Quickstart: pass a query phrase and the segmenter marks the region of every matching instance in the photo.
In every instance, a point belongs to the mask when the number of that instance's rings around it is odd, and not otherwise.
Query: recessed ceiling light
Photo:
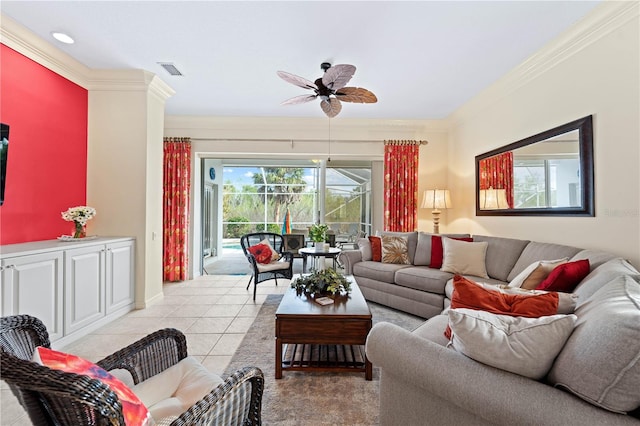
[[[72,44],[75,42],[73,38],[67,34],[60,32],[52,32],[51,35],[57,40],[63,43],[68,44]]]

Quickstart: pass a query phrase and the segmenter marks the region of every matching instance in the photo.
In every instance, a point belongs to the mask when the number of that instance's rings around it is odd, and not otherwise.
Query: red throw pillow
[[[442,267],[443,259],[443,251],[442,236],[432,236],[431,253],[431,258],[429,267],[439,269]],[[469,237],[457,237],[452,239],[469,242],[473,242],[473,238]]]
[[[148,410],[131,389],[104,369],[84,359],[74,355],[65,353],[42,347],[37,347],[34,356],[34,360],[40,364],[53,369],[87,376],[99,380],[109,387],[118,397],[122,405],[124,419],[127,426],[140,426],[154,424],[153,420]]]
[[[248,248],[248,250],[255,258],[258,263],[265,264],[269,264],[272,259],[272,250],[268,245],[264,244],[257,244]]]
[[[565,292],[569,293],[573,291],[578,284],[590,273],[590,264],[588,259],[571,262],[566,263],[556,266],[546,278],[536,288],[536,290],[540,290],[561,292]]]
[[[462,276],[455,274],[453,283],[454,287],[451,302],[451,309],[462,308],[485,311],[496,314],[534,318],[546,316],[558,314],[559,297],[557,293],[547,293],[536,295],[524,295],[510,294],[489,290]],[[447,338],[451,339],[451,331],[448,326],[444,334]]]
[[[382,250],[381,237],[375,236],[369,236],[368,238],[370,242],[372,251],[372,260],[374,261],[381,262],[382,258]]]

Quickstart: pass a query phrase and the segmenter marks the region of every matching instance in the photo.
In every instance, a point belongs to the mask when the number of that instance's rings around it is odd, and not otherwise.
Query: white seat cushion
[[[210,372],[199,362],[195,358],[188,356],[175,365],[156,375],[132,387],[133,391],[148,409],[155,421],[170,416],[179,416],[216,387],[223,381],[219,376]]]
[[[263,264],[257,263],[257,268],[259,272],[267,272],[281,270],[285,270],[289,268],[289,262],[287,262],[275,261],[268,264]]]

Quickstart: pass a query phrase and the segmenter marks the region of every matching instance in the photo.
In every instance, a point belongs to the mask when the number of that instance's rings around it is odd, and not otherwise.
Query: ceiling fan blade
[[[359,103],[376,103],[377,99],[376,95],[370,91],[366,89],[357,87],[343,87],[335,93],[335,96],[342,101],[346,102]]]
[[[342,106],[339,100],[335,98],[322,99],[320,106],[322,109],[329,118],[335,117],[341,110]]]
[[[356,67],[352,65],[346,64],[337,64],[327,69],[322,78],[323,85],[332,90],[337,90],[343,88],[350,80],[356,71]]]
[[[317,90],[317,86],[312,82],[302,77],[289,73],[282,71],[277,71],[277,75],[286,81],[299,87],[313,90]]]
[[[289,99],[282,102],[281,105],[291,105],[304,103],[312,101],[316,99],[318,95],[301,95]]]

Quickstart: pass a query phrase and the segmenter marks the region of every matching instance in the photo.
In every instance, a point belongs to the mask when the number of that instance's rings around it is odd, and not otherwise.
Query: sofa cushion
[[[625,275],[631,275],[638,274],[638,271],[627,261],[621,258],[615,258],[606,262],[600,266],[592,270],[573,291],[578,297],[578,306],[584,302],[603,286],[617,277]]]
[[[408,254],[407,237],[401,236],[396,236],[384,235],[381,237],[382,245],[382,262],[386,263],[403,264],[410,264]]]
[[[603,251],[586,249],[579,252],[570,259],[570,261],[574,261],[584,259],[588,259],[590,263],[591,270],[592,270],[600,266],[610,260],[617,257],[613,253]]]
[[[430,318],[421,325],[415,329],[412,333],[422,338],[429,340],[442,346],[446,346],[450,341],[444,337],[443,332],[448,325],[449,319],[448,315],[442,314]]]
[[[373,261],[362,261],[364,262],[359,262],[353,265],[353,275],[360,277],[364,277],[393,284],[394,282],[394,277],[397,271],[401,269],[411,267],[411,265],[391,264]]]
[[[465,278],[478,283],[488,284],[495,285],[506,285],[505,282],[498,280],[490,278],[483,278],[467,275],[461,275]],[[448,280],[445,286],[445,295],[448,299],[452,298],[453,291],[454,289],[453,284],[454,280],[452,276],[452,278]]]
[[[488,242],[488,246],[486,256],[486,269],[489,277],[503,281],[507,281],[507,277],[529,241],[524,240],[478,235],[473,235],[473,241],[482,242]]]
[[[444,248],[442,240],[443,236],[437,235],[433,235],[431,245],[431,260],[428,266],[431,268],[441,269],[444,257]],[[474,240],[470,237],[445,237],[450,238],[460,241],[472,242]]]
[[[387,231],[381,233],[382,236],[388,236],[407,237],[407,244],[409,260],[409,263],[413,264],[415,255],[418,237],[418,232],[385,232]]]
[[[359,238],[356,243],[362,255],[362,261],[371,261],[372,259],[372,249],[371,244],[368,238]]]
[[[462,308],[483,310],[497,314],[504,314],[516,316],[535,317],[558,314],[559,297],[556,292],[527,295],[507,293],[498,289],[490,289],[489,285],[484,286],[461,276],[457,275],[454,278],[454,290],[452,300],[452,308]]]
[[[537,261],[552,259],[557,259],[565,257],[570,258],[577,254],[581,249],[564,245],[535,242],[530,242],[524,249],[513,268],[507,277],[507,281],[511,281],[528,266]]]
[[[640,275],[623,275],[615,278],[597,291],[576,310],[577,320],[575,330],[558,356],[549,373],[548,379],[550,383],[563,388],[591,403],[614,412],[625,413],[640,407]]]
[[[576,315],[554,315],[535,318],[517,317],[506,315],[498,315],[483,311],[468,309],[451,309],[448,313],[452,335],[450,346],[456,350],[479,362],[534,379],[540,379],[546,375],[558,353],[573,330],[576,319]]]
[[[465,274],[472,275],[484,278],[488,278],[485,262],[486,262],[486,253],[488,246],[488,242],[466,242],[444,237],[442,239],[444,250],[443,263],[441,269],[442,271],[449,272],[456,274]]]
[[[438,294],[444,294],[445,285],[453,276],[453,274],[436,269],[420,266],[422,267],[410,267],[398,270],[395,274],[395,282],[397,285]]]
[[[544,281],[555,267],[567,262],[569,258],[565,258],[553,260],[545,260],[532,263],[509,282],[509,287],[528,289],[536,289],[540,283]]]
[[[510,287],[508,285],[500,284],[492,284],[477,282],[475,283],[486,290],[499,292],[505,294],[524,296],[535,296],[549,293],[549,291],[539,290],[532,290]],[[576,295],[569,293],[554,292],[558,297],[558,304],[556,314],[570,314],[574,312],[577,306],[577,301],[578,297]]]
[[[375,236],[369,236],[368,239],[370,243],[371,250],[372,256],[371,260],[378,262],[382,261],[382,242],[381,237]]]
[[[552,270],[548,277],[537,286],[536,289],[541,290],[564,292],[572,292],[577,285],[589,274],[590,269],[589,260],[587,259],[583,259],[572,262],[569,262],[559,265]]]
[[[558,294],[553,292],[542,294],[530,295],[510,294],[486,288],[482,285],[457,274],[454,278],[454,289],[451,300],[451,309],[463,308],[487,311],[496,314],[527,317],[537,317],[557,314],[559,302]],[[448,328],[445,332],[445,337],[450,337],[450,331]]]
[[[422,232],[418,232],[418,236],[416,250],[413,263],[416,266],[429,266],[431,262],[432,246],[432,237],[434,234]],[[470,234],[440,234],[440,236],[444,236],[452,238],[470,238]]]

